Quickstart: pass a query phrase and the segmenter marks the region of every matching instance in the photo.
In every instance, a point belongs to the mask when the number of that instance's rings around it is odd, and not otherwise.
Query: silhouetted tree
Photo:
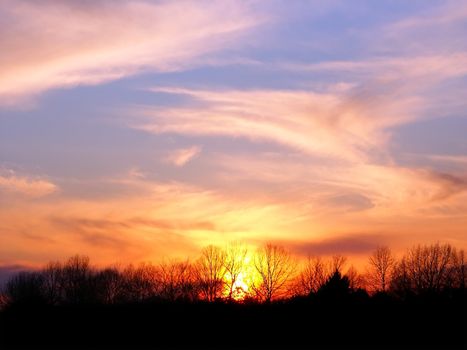
[[[322,297],[334,299],[339,299],[344,298],[349,294],[351,290],[350,288],[350,284],[349,280],[347,276],[342,276],[339,270],[335,270],[322,287],[318,291],[318,295]]]
[[[395,266],[396,261],[389,247],[385,246],[381,246],[376,248],[376,250],[372,254],[369,259],[368,284],[375,291],[386,291],[389,285],[392,272]]]
[[[41,270],[41,274],[43,277],[43,292],[46,299],[50,304],[55,305],[63,302],[65,296],[65,292],[64,288],[65,286],[64,273],[63,265],[59,262],[49,262],[45,268]]]
[[[412,291],[417,293],[434,292],[439,292],[445,289],[453,287],[455,278],[456,264],[456,251],[451,245],[447,244],[441,245],[438,243],[428,246],[415,246],[410,249],[397,265],[394,271],[394,278],[393,288],[397,291]]]
[[[224,278],[226,271],[225,266],[226,254],[221,248],[211,245],[210,245],[202,249],[201,255],[196,264],[196,275],[202,297],[208,301],[213,301],[222,296],[225,281]]]
[[[210,302],[226,295],[231,300],[235,285],[245,268],[246,248],[238,244],[232,244],[225,251],[215,246],[209,246],[203,249],[200,257],[193,266],[188,261],[174,261],[164,262],[157,266],[147,263],[136,266],[130,265],[122,270],[115,267],[99,269],[92,268],[87,256],[73,256],[64,263],[52,262],[39,271],[19,273],[10,278],[2,294],[2,303],[40,302],[55,305],[70,303],[75,304],[94,302],[105,304],[146,301],[156,297],[172,302],[180,299],[192,301],[200,297]],[[290,254],[282,247],[269,244],[257,250],[253,258],[252,268],[255,272],[250,289],[257,300],[268,302],[286,295],[292,291],[297,295],[307,295],[314,294],[340,296],[363,289],[365,285],[362,277],[353,266],[343,273],[346,258],[337,254],[330,259],[307,258],[299,274],[293,279],[295,263]],[[427,246],[413,246],[397,263],[388,248],[379,246],[369,259],[374,275],[372,290],[377,291],[386,291],[390,283],[391,292],[404,297],[410,294],[437,293],[447,291],[446,295],[453,298],[463,294],[456,290],[465,290],[466,266],[464,251],[458,251],[450,245],[437,243]],[[393,278],[389,278],[391,270]],[[392,293],[386,297],[394,297]]]
[[[66,302],[74,304],[90,301],[93,297],[91,290],[91,280],[93,272],[90,266],[90,262],[89,257],[76,255],[68,259],[68,261],[64,264],[62,272],[62,283],[64,295]]]
[[[465,259],[465,254],[464,250],[460,250],[454,257],[455,280],[456,287],[462,289],[460,290],[465,290],[466,288],[467,274],[467,263]]]
[[[179,299],[188,300],[195,300],[197,292],[194,277],[193,269],[188,260],[186,261],[176,261],[164,262],[160,264],[160,296],[165,299],[172,301]]]
[[[349,282],[349,288],[353,291],[364,289],[366,284],[365,285],[365,280],[363,276],[359,273],[358,272],[356,268],[352,265],[347,271],[345,275],[347,278]]]
[[[259,277],[259,282],[257,285],[253,285],[253,289],[259,299],[268,302],[282,295],[287,284],[291,279],[295,264],[289,252],[282,247],[270,244],[268,244],[256,252],[254,259],[254,265]]]
[[[142,263],[137,266],[129,265],[122,272],[122,288],[120,298],[126,301],[142,301],[158,295],[160,286],[159,279],[160,277],[158,269],[150,263]]]
[[[332,256],[330,264],[330,275],[336,272],[339,272],[342,276],[343,272],[343,269],[346,264],[348,258],[339,254],[336,254]]]
[[[244,271],[245,259],[248,251],[246,247],[237,242],[234,242],[229,245],[226,250],[225,263],[225,267],[227,283],[228,293],[228,297],[231,301],[233,296],[235,286],[240,276]]]
[[[329,275],[328,266],[320,257],[311,257],[309,256],[304,263],[300,273],[296,279],[294,286],[295,294],[300,295],[309,295],[318,291],[321,286],[325,283]]]
[[[390,289],[397,294],[401,296],[405,296],[408,294],[413,292],[414,286],[411,275],[410,276],[409,271],[405,257],[400,260],[400,261],[396,263],[393,269],[393,275],[390,286]]]
[[[43,287],[44,283],[43,276],[38,272],[21,272],[16,275],[10,278],[6,285],[5,292],[6,297],[9,303],[17,304],[20,303],[41,303],[45,301],[43,291]]]
[[[96,273],[94,277],[94,281],[93,285],[95,288],[96,299],[100,302],[106,304],[113,304],[119,301],[123,293],[124,289],[124,281],[122,276],[116,267],[108,267]]]

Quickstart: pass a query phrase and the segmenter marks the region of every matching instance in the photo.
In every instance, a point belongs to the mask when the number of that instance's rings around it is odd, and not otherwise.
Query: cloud
[[[251,163],[241,157],[235,162],[233,156],[220,165],[233,175],[220,186],[201,187],[179,182],[159,182],[127,173],[127,178],[107,179],[123,188],[140,189],[136,191],[121,190],[125,195],[89,199],[59,195],[42,202],[25,200],[0,204],[0,228],[1,236],[0,255],[9,263],[17,262],[33,265],[52,259],[63,259],[78,252],[89,255],[96,264],[150,260],[157,261],[164,257],[196,256],[200,247],[211,243],[221,245],[233,240],[243,240],[255,246],[271,240],[289,245],[302,255],[311,252],[326,254],[332,251],[358,255],[378,243],[384,243],[370,237],[356,237],[347,232],[373,232],[384,231],[390,237],[391,245],[397,245],[403,241],[412,243],[442,236],[459,245],[465,245],[466,205],[466,193],[463,189],[463,180],[433,173],[400,168],[362,166],[334,168],[306,166],[306,162],[283,155],[272,156],[262,159],[251,155]],[[258,178],[262,172],[282,174],[265,182]],[[448,192],[448,196],[436,199],[436,194]],[[214,173],[209,182],[220,181]],[[263,161],[254,163],[255,158]]]
[[[237,43],[237,37],[265,20],[256,15],[247,4],[228,0],[217,2],[204,1],[200,2],[185,1],[173,2],[125,1],[114,2],[105,0],[78,3],[70,2],[44,1],[40,3],[5,0],[0,3],[0,30],[2,37],[0,44],[0,104],[16,104],[23,98],[53,88],[81,85],[98,84],[146,71],[164,72],[177,70],[196,64],[195,60],[202,61],[202,56]]]
[[[44,179],[27,177],[28,176],[21,176],[10,170],[7,174],[1,175],[0,173],[0,190],[9,193],[14,193],[21,194],[26,196],[35,198],[40,197],[46,196],[53,193],[57,191],[58,189],[57,185]]]
[[[180,149],[174,151],[169,154],[166,159],[169,162],[179,167],[183,166],[192,160],[196,157],[201,153],[202,149],[200,146],[192,146],[192,147]]]
[[[467,7],[465,3],[457,1],[445,1],[434,6],[430,6],[421,11],[415,16],[410,16],[390,24],[384,28],[385,35],[384,39],[388,40],[388,44],[392,45],[397,44],[401,45],[405,41],[409,50],[417,49],[438,51],[445,50],[453,51],[466,48],[465,43],[457,39],[459,35],[464,35],[465,21],[467,18]],[[416,42],[411,41],[416,38]]]
[[[342,208],[347,211],[357,211],[369,209],[374,206],[370,199],[363,195],[355,193],[344,193],[334,196],[333,196],[328,199],[328,203],[332,206]]]
[[[343,74],[347,78],[356,78],[366,83],[374,81],[385,84],[402,80],[412,88],[417,85],[420,79],[424,79],[432,83],[453,77],[459,77],[467,74],[467,53],[462,51],[443,54],[437,54],[420,52],[416,55],[403,55],[361,59],[357,61],[346,60],[340,61],[327,61],[307,64],[287,63],[276,64],[279,69],[292,70],[306,72],[330,72]],[[412,81],[408,79],[416,79],[418,80]],[[348,87],[355,86],[355,84]]]
[[[251,155],[245,154],[232,155],[214,154],[210,158],[218,167],[217,172],[211,176],[221,182],[218,187],[232,192],[240,186],[252,196],[266,196],[275,203],[280,203],[311,220],[332,223],[335,217],[344,218],[359,222],[379,217],[382,221],[392,218],[397,215],[410,216],[414,219],[423,219],[430,210],[434,213],[440,204],[446,207],[436,215],[452,216],[458,214],[460,208],[464,207],[462,196],[465,192],[466,176],[436,172],[428,169],[387,164],[352,163],[338,162],[328,159],[313,159],[305,154],[295,153],[269,153]],[[451,213],[446,206],[453,206]],[[211,180],[212,187],[216,182]]]
[[[433,172],[428,175],[432,177],[435,182],[439,183],[440,189],[432,198],[433,201],[438,201],[446,199],[452,196],[457,195],[463,192],[467,191],[467,175],[463,177],[458,176],[446,173]]]
[[[349,98],[344,95],[295,90],[229,90],[219,91],[164,88],[157,88],[152,91],[189,96],[194,100],[193,104],[185,107],[140,107],[136,112],[143,118],[132,122],[133,127],[156,133],[172,133],[186,135],[217,135],[247,138],[254,141],[272,141],[308,153],[354,161],[365,159],[368,151],[380,148],[389,137],[384,133],[384,127],[397,125],[418,105],[416,99],[400,99],[394,104],[390,95],[381,94],[377,104],[374,96],[366,96],[362,94]],[[373,118],[375,114],[380,118]]]
[[[464,205],[459,201],[464,192],[464,175],[437,172],[412,165],[400,166],[393,155],[392,137],[399,127],[419,120],[441,118],[462,113],[467,106],[461,90],[446,89],[447,85],[458,82],[467,75],[467,51],[462,47],[450,51],[426,49],[417,50],[416,54],[404,51],[403,30],[411,30],[412,26],[401,26],[400,33],[394,36],[399,40],[394,47],[385,47],[386,51],[373,53],[358,61],[348,60],[301,64],[277,63],[265,64],[266,68],[282,72],[292,69],[311,76],[308,82],[301,82],[300,88],[280,89],[261,88],[242,90],[228,88],[220,89],[176,87],[155,87],[150,91],[184,97],[182,106],[139,106],[130,113],[140,117],[129,120],[130,126],[157,134],[165,133],[186,136],[209,136],[247,139],[284,156],[268,159],[261,155],[229,154],[216,158],[216,174],[225,186],[235,188],[239,183],[258,195],[265,194],[278,202],[279,197],[295,210],[301,205],[314,213],[308,217],[338,215],[355,216],[361,212],[361,220],[379,217],[386,219],[399,215],[420,218],[426,215],[456,216]],[[381,36],[390,36],[389,28],[382,28]],[[436,24],[429,21],[421,25],[432,26]],[[313,74],[319,74],[315,84]],[[462,162],[463,158],[456,157],[455,161]],[[454,34],[453,41],[460,37]]]
[[[0,229],[1,235],[0,255],[9,261],[24,261],[32,265],[52,259],[63,259],[78,252],[89,255],[97,264],[135,261],[156,260],[166,257],[178,257],[197,254],[200,247],[210,243],[221,244],[231,240],[244,239],[252,235],[257,236],[267,235],[271,237],[280,234],[276,228],[289,220],[286,213],[282,212],[280,205],[270,202],[265,198],[250,198],[246,200],[223,193],[177,182],[158,182],[139,177],[135,178],[128,174],[128,180],[118,179],[121,187],[139,187],[145,191],[128,192],[123,196],[87,199],[59,195],[44,202],[20,200],[9,203],[0,203]]]
[[[431,159],[432,160],[450,163],[452,163],[467,164],[467,156],[457,155],[453,155],[435,154],[429,155],[431,154],[425,155],[427,154],[415,154],[413,156]]]
[[[243,137],[256,142],[274,142],[309,154],[356,162],[374,162],[374,158],[386,158],[390,156],[387,147],[396,128],[420,119],[439,118],[462,112],[467,106],[460,91],[453,96],[453,92],[442,88],[445,82],[467,76],[467,52],[456,52],[451,54],[389,57],[351,61],[336,61],[296,65],[284,63],[272,64],[278,71],[293,69],[304,73],[313,72],[340,74],[342,81],[335,83],[330,82],[319,87],[313,85],[308,89],[291,89],[287,90],[259,89],[238,90],[232,89],[194,89],[179,87],[156,87],[149,90],[155,92],[190,98],[181,106],[169,106],[165,107],[139,106],[130,110],[128,114],[141,116],[129,122],[130,126],[158,134],[169,133],[185,135],[226,136],[233,138]]]
[[[43,262],[51,258],[64,258],[77,252],[88,254],[97,262],[156,260],[166,255],[181,256],[196,254],[202,245],[241,239],[260,245],[267,240],[283,242],[299,254],[366,253],[381,243],[419,242],[442,237],[466,246],[467,196],[465,174],[399,165],[391,155],[392,135],[398,127],[419,119],[441,117],[466,108],[463,88],[453,90],[450,84],[467,74],[467,54],[455,27],[451,36],[443,26],[446,43],[436,50],[440,41],[432,29],[440,25],[450,27],[451,16],[439,21],[433,13],[426,21],[400,24],[370,34],[383,43],[377,47],[367,40],[373,51],[359,53],[360,60],[341,59],[329,62],[294,63],[280,62],[265,64],[252,58],[228,57],[227,62],[252,66],[269,74],[281,73],[275,78],[301,76],[282,89],[271,88],[270,79],[254,81],[254,88],[172,86],[151,88],[155,94],[172,95],[160,106],[130,106],[125,122],[133,127],[157,134],[173,134],[189,138],[189,142],[203,144],[203,156],[196,164],[198,173],[183,172],[163,164],[156,164],[158,169],[133,167],[120,176],[85,179],[60,179],[60,193],[38,203],[28,198],[56,192],[58,187],[44,178],[0,173],[0,191],[26,194],[13,202],[0,201],[0,256],[7,261]],[[227,61],[215,53],[239,44],[239,39],[262,21],[246,2],[141,2],[121,0],[117,5],[112,1],[60,2],[0,2],[0,30],[2,34],[0,62],[0,104],[13,103],[49,89],[86,84],[98,84],[143,72],[169,72],[204,64],[217,66]],[[181,168],[201,153],[201,146],[192,146],[170,152],[165,160]],[[433,159],[465,165],[465,157],[446,155]],[[220,149],[211,150],[209,137],[229,138],[228,142],[216,142]],[[430,35],[416,36],[429,27]],[[358,234],[354,232],[386,232],[382,234]],[[178,181],[166,180],[175,174]],[[461,45],[453,50],[456,39]],[[431,34],[437,38],[431,44]]]
[[[303,242],[281,242],[286,246],[290,248],[293,253],[303,256],[324,256],[336,254],[349,254],[353,255],[358,254],[367,254],[374,250],[378,245],[385,245],[392,241],[395,236],[386,234],[352,234],[350,233],[343,236],[334,237],[322,240]]]

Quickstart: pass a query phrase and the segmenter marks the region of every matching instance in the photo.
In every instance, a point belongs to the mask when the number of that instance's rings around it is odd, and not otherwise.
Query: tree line
[[[102,304],[132,303],[152,300],[175,301],[201,301],[213,302],[219,300],[268,303],[274,300],[300,298],[316,295],[324,295],[357,293],[386,293],[398,298],[405,298],[414,295],[447,293],[460,290],[465,292],[466,278],[465,252],[447,244],[416,245],[411,248],[398,260],[387,246],[377,247],[369,258],[365,271],[359,273],[353,266],[347,267],[347,258],[341,255],[335,255],[329,258],[309,257],[300,263],[282,246],[267,244],[250,255],[247,248],[238,242],[222,248],[211,245],[203,248],[198,259],[192,262],[188,260],[177,260],[165,261],[159,264],[145,263],[134,266],[96,268],[92,266],[88,257],[76,255],[63,262],[50,262],[41,270],[21,272],[11,277],[3,289],[0,300],[3,306],[18,303],[45,303],[49,305],[97,303]]]

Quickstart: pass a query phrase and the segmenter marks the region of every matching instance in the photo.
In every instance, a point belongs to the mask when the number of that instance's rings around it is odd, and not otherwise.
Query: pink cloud
[[[19,194],[24,195],[28,197],[41,197],[46,196],[53,193],[57,191],[58,189],[57,185],[47,180],[43,179],[17,175],[14,171],[9,171],[8,173],[0,176],[0,191],[13,194]]]
[[[205,54],[235,43],[237,38],[262,20],[250,12],[247,4],[227,0],[219,2],[198,2],[186,1],[172,2],[120,1],[117,5],[109,1],[101,1],[80,3],[47,1],[39,3],[8,1],[0,2],[2,40],[0,44],[0,104],[15,103],[19,98],[42,92],[47,89],[85,84],[98,84],[147,70],[160,71],[171,71],[195,64]]]
[[[192,146],[192,147],[180,149],[174,151],[169,154],[166,159],[169,162],[179,167],[183,166],[192,160],[196,157],[201,153],[202,149],[200,146]]]
[[[223,135],[233,137],[244,137],[254,141],[272,141],[311,154],[351,161],[361,161],[367,158],[367,152],[376,149],[383,150],[389,135],[385,130],[389,127],[398,125],[412,119],[421,102],[414,96],[404,97],[394,100],[390,94],[375,96],[362,94],[349,97],[346,93],[328,92],[315,92],[295,90],[224,90],[219,91],[166,88],[157,88],[152,91],[186,95],[195,99],[196,104],[182,107],[140,107],[136,112],[144,118],[131,122],[131,126],[155,133],[174,133],[186,135]]]

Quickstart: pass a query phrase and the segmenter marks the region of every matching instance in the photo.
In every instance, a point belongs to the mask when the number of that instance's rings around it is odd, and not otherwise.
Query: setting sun
[[[240,273],[236,281],[234,282],[233,287],[234,292],[233,292],[232,296],[234,300],[242,300],[247,296],[249,291],[249,287],[246,283],[243,276],[243,273]]]

